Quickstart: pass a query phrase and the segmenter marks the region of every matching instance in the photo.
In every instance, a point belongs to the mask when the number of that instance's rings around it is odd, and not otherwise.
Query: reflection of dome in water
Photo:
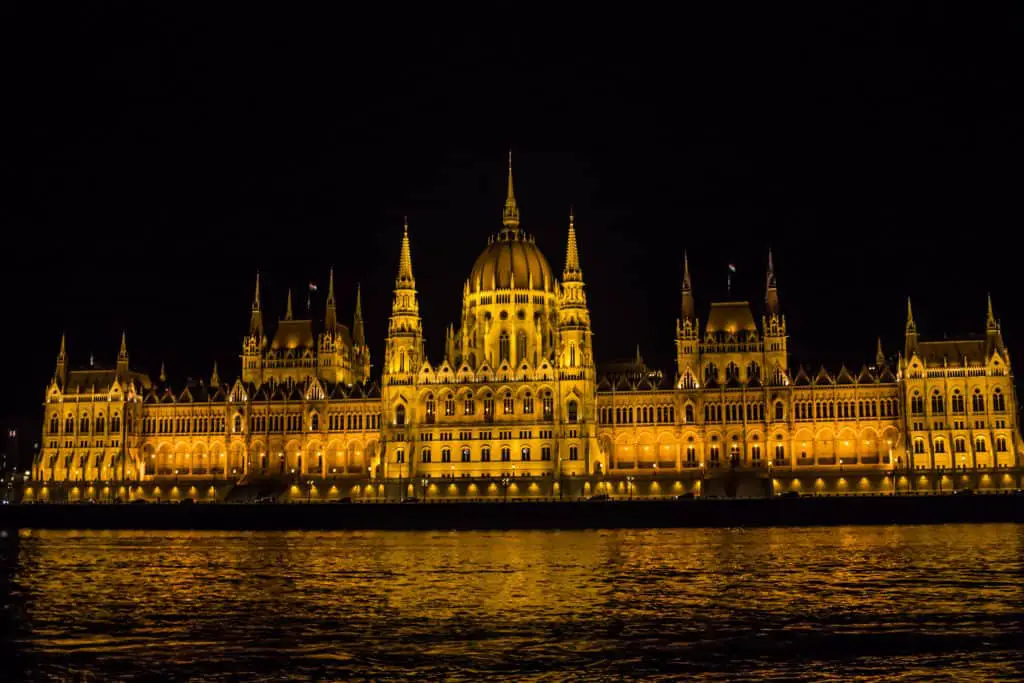
[[[549,264],[540,250],[533,241],[520,231],[514,231],[505,229],[497,236],[477,259],[470,274],[469,282],[470,292],[490,291],[496,289],[510,289],[513,285],[517,289],[531,289],[541,291],[552,291],[554,282]]]

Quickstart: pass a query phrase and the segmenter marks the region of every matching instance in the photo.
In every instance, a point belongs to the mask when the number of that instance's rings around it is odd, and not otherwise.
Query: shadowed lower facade
[[[432,498],[467,498],[706,495],[763,496],[788,491],[839,493],[1019,488],[1021,443],[1010,359],[989,300],[983,336],[959,341],[921,340],[908,299],[904,349],[888,361],[880,342],[873,362],[858,369],[812,370],[790,366],[786,323],[770,253],[763,307],[740,301],[713,302],[701,321],[684,255],[681,313],[676,326],[677,363],[672,381],[637,358],[596,368],[574,217],[569,219],[563,271],[558,279],[535,241],[521,226],[510,168],[501,228],[489,240],[464,283],[461,319],[446,329],[443,356],[426,358],[408,224],[403,233],[381,376],[373,379],[358,292],[351,328],[338,320],[332,273],[323,320],[295,319],[290,296],[272,338],[265,335],[259,276],[240,356],[242,374],[233,382],[222,382],[215,365],[211,378],[172,388],[162,370],[157,380],[131,369],[125,337],[113,368],[69,369],[64,340],[45,397],[42,442],[23,496],[36,500],[156,498],[218,500],[266,495],[302,500]]]

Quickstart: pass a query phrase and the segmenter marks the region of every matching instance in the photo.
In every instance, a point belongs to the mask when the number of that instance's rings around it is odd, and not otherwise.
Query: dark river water
[[[0,680],[482,680],[486,678],[593,681],[626,679],[781,680],[1022,680],[1024,665],[1024,525],[978,525],[707,530],[647,530],[548,532],[23,532],[0,540],[3,636]]]

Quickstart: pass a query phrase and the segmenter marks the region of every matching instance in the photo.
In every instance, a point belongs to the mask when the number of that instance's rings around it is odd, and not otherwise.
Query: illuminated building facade
[[[222,383],[215,366],[210,379],[172,390],[162,369],[157,381],[131,370],[124,336],[114,369],[69,370],[63,340],[44,406],[43,440],[25,497],[52,500],[116,497],[223,499],[264,490],[285,499],[438,497],[453,499],[673,495],[764,496],[789,491],[840,493],[1018,488],[1022,447],[1010,361],[990,300],[983,339],[931,342],[920,339],[908,300],[904,350],[890,363],[879,344],[874,364],[851,370],[809,372],[789,365],[787,328],[770,253],[760,325],[747,301],[713,302],[705,322],[699,319],[688,264],[684,256],[681,315],[676,326],[677,368],[672,382],[637,359],[597,369],[573,215],[569,220],[564,266],[559,279],[520,221],[510,166],[503,220],[464,282],[461,320],[446,330],[443,357],[427,360],[407,224],[403,234],[380,382],[373,381],[358,292],[352,329],[338,323],[332,275],[323,324],[294,319],[291,298],[271,340],[265,337],[259,278],[241,354],[241,376],[233,383]]]

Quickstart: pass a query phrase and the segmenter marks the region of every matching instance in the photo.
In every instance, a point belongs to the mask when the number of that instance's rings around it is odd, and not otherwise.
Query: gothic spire
[[[412,269],[410,245],[408,233],[408,221],[406,216],[404,222],[404,229],[401,247],[400,261],[398,275],[396,279],[396,288],[415,288],[415,282]]]
[[[987,307],[986,330],[995,330],[999,327],[994,315],[992,302],[990,293],[987,296]]]
[[[123,330],[122,335],[121,342],[118,356],[118,360],[127,360],[128,354],[126,343],[126,332]]]
[[[506,230],[514,231],[518,228],[519,222],[519,211],[514,194],[512,168],[512,153],[509,149],[508,165],[507,194],[503,212],[503,224]]]
[[[907,317],[905,331],[905,342],[904,355],[908,360],[917,348],[918,335],[916,325],[913,316],[911,301],[909,295],[907,298]]]
[[[60,348],[56,362],[55,377],[59,380],[62,387],[64,386],[66,379],[67,360],[66,351],[66,345],[65,334],[62,333]]]
[[[916,325],[913,316],[911,300],[909,296],[907,298],[907,307],[906,332],[908,334],[916,334]]]
[[[579,260],[573,211],[570,208],[567,246],[566,251],[565,266],[563,274],[563,282],[576,281],[582,280],[582,273]]]
[[[883,351],[882,342],[880,337],[878,337],[877,344],[876,356],[875,360],[877,369],[881,369],[885,364],[885,356]]]
[[[357,282],[357,295],[355,307],[353,330],[353,341],[358,346],[365,346],[365,337],[364,326],[361,307],[361,286]]]
[[[287,321],[293,320],[293,316],[292,295],[290,287],[287,294],[287,300],[285,318],[283,318]]]
[[[161,383],[166,383],[167,377],[165,368],[165,364],[162,360],[160,368],[159,379]]]
[[[210,380],[210,387],[217,388],[220,384],[220,380],[218,370],[218,366],[216,361],[214,361],[212,372]]]
[[[766,307],[769,315],[777,315],[779,312],[779,301],[777,289],[777,284],[771,249],[768,250],[768,261],[766,277],[766,293],[765,297]]]
[[[688,255],[686,250],[684,250],[684,267],[682,291],[682,315],[684,320],[693,320],[695,317],[695,304],[692,287],[692,281],[688,261]]]
[[[249,334],[258,340],[263,337],[262,326],[262,321],[260,287],[260,278],[259,271],[257,271],[254,297],[251,312]]]
[[[325,325],[325,331],[333,332],[337,326],[337,322],[336,305],[334,291],[333,267],[329,269],[328,288],[328,292],[326,302]]]

